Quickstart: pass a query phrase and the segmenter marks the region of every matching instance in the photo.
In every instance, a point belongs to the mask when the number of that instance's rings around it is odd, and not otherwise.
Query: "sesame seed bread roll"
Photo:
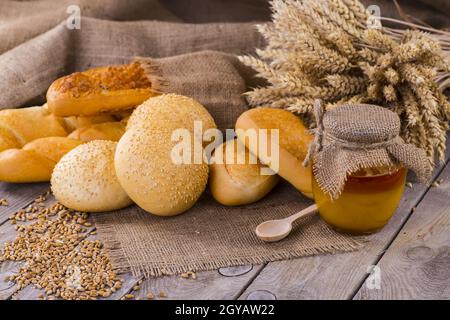
[[[195,165],[193,151],[189,163],[178,163],[173,161],[172,156],[173,148],[181,142],[172,140],[172,133],[178,129],[186,129],[190,134],[189,144],[192,152],[200,137],[194,137],[194,121],[200,121],[204,130],[216,127],[213,119],[204,107],[193,99],[177,95],[169,94],[150,99],[136,109],[128,121],[127,131],[119,141],[115,157],[116,172],[122,186],[133,201],[146,211],[159,216],[170,216],[180,214],[193,206],[205,189],[208,178],[208,165],[203,161]],[[200,152],[204,151],[200,141]]]
[[[302,163],[307,154],[309,146],[313,139],[312,136],[299,118],[290,112],[285,110],[269,108],[254,108],[243,113],[238,119],[236,123],[236,127],[238,139],[247,146],[252,153],[258,156],[262,163],[266,164],[276,171],[276,168],[270,163],[270,159],[258,153],[257,146],[249,143],[249,141],[238,129],[246,130],[251,129],[268,129],[268,145],[270,151],[270,138],[271,134],[270,129],[279,129],[279,167],[278,174],[306,196],[313,199],[312,188],[312,172],[309,166],[305,168]]]
[[[203,162],[199,164],[177,164],[172,161],[171,156],[172,149],[176,142],[171,142],[171,136],[174,127],[168,126],[161,127],[133,127],[126,132],[119,142],[115,157],[116,172],[120,183],[132,200],[147,212],[160,216],[173,216],[184,212],[193,206],[205,189],[208,178],[208,165]]]
[[[194,121],[201,121],[203,129],[204,130],[217,127],[212,117],[206,109],[206,108],[194,99],[185,96],[174,94],[165,94],[160,96],[151,98],[146,101],[136,108],[128,120],[127,125],[127,129],[137,126],[147,126],[158,122],[167,121],[177,126],[191,130],[194,128]]]
[[[80,211],[95,212],[101,212],[121,209],[133,203],[120,185],[115,172],[114,165],[114,154],[116,149],[117,143],[112,141],[100,140],[96,140],[79,146],[68,153],[60,160],[53,171],[51,179],[51,188],[54,195],[59,202],[69,208]]]
[[[219,203],[229,206],[234,206],[248,204],[258,201],[268,194],[279,181],[278,175],[262,175],[261,170],[264,166],[258,161],[250,161],[250,152],[243,146],[238,147],[239,142],[236,140],[229,140],[216,148],[214,155],[220,152],[224,155],[222,163],[214,163],[210,165],[210,169],[209,184],[212,195]],[[234,150],[233,154],[232,161],[226,160],[227,147]],[[246,160],[242,165],[237,162],[239,158]]]
[[[60,78],[53,82],[47,92],[47,102],[49,110],[55,115],[64,117],[69,116],[91,116],[106,112],[110,113],[123,111],[134,107],[151,97],[157,95],[162,84],[157,68],[146,61],[137,61],[130,64],[101,67],[92,69],[82,72],[77,72],[67,76]]]

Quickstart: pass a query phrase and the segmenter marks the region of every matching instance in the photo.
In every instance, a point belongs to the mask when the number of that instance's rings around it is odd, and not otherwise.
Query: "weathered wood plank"
[[[428,186],[415,184],[412,189],[406,188],[404,196],[395,215],[384,229],[369,237],[369,241],[363,249],[354,252],[331,255],[324,255],[308,257],[286,261],[272,262],[267,265],[240,297],[240,299],[253,299],[259,295],[251,294],[257,291],[269,292],[278,299],[351,299],[360,287],[367,276],[371,266],[376,263],[385,250],[396,236],[399,230],[408,219],[412,210],[420,201],[428,190]],[[441,172],[442,166],[435,170],[434,179]]]
[[[362,286],[354,299],[450,299],[450,167],[446,167],[439,178],[443,180],[440,186],[431,188],[400,232],[392,244],[383,256],[377,265],[380,273],[380,288],[366,286]]]
[[[11,214],[26,206],[28,204],[32,202],[35,198],[44,193],[50,188],[48,183],[20,184],[12,184],[0,182],[0,199],[4,198],[8,200],[9,204],[8,206],[0,206],[0,224],[6,221]]]
[[[5,261],[0,263],[0,300],[5,300],[9,298],[17,289],[16,285],[12,282],[6,281],[6,277],[10,276],[18,271],[23,262],[9,261]],[[13,241],[16,236],[16,231],[14,225],[12,225],[7,221],[0,225],[0,250],[6,242]]]
[[[132,276],[131,274],[120,275],[123,280],[123,284],[122,287],[110,296],[106,298],[99,298],[96,300],[118,300],[132,290],[133,287],[137,284],[140,279]],[[31,285],[29,285],[21,290],[10,295],[12,300],[38,300],[40,295],[45,297],[45,293],[43,289],[38,289]]]
[[[258,273],[262,269],[263,265],[246,266],[227,268],[222,268],[216,271],[196,272],[196,279],[189,278],[185,279],[178,275],[174,276],[169,276],[158,278],[151,278],[146,280],[140,285],[140,289],[133,293],[137,299],[147,299],[147,294],[150,292],[154,294],[156,299],[190,300],[195,299],[203,300],[210,299],[236,299],[245,287]],[[159,297],[160,292],[166,293],[168,297]]]
[[[7,276],[8,277],[18,272],[19,269],[23,262],[6,261],[0,264],[0,300],[6,300],[10,298],[17,290],[16,286],[13,282],[5,280]]]

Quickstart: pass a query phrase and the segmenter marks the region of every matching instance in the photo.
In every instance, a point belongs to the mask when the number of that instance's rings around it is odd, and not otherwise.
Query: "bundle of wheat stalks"
[[[443,92],[449,86],[450,66],[450,33],[409,24],[413,29],[400,30],[381,27],[379,20],[374,18],[358,0],[273,0],[271,4],[273,12],[273,23],[257,26],[267,41],[267,48],[256,51],[260,59],[250,56],[239,57],[243,63],[255,69],[260,77],[267,79],[269,85],[247,93],[248,102],[253,106],[262,106],[287,109],[300,115],[311,126],[311,113],[315,99],[321,99],[328,109],[342,103],[369,103],[384,106],[396,112],[402,120],[402,137],[408,142],[426,150],[431,166],[437,158],[444,160],[446,133],[449,128],[450,104]]]

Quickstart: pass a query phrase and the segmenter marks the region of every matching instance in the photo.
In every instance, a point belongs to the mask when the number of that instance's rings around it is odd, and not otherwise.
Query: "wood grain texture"
[[[17,286],[13,282],[5,280],[7,276],[10,276],[18,272],[19,269],[23,262],[7,261],[0,264],[0,300],[6,300],[10,298],[17,290]]]
[[[169,276],[158,278],[151,278],[146,280],[141,284],[140,289],[133,293],[137,299],[147,299],[147,294],[150,292],[154,294],[156,299],[192,300],[193,299],[207,300],[236,299],[245,287],[255,276],[262,269],[263,265],[256,265],[251,268],[247,266],[235,268],[228,270],[221,269],[221,274],[217,271],[208,271],[196,273],[196,279],[191,278],[187,279],[182,278],[178,275],[174,276]],[[158,296],[161,291],[167,294],[167,298],[162,298]]]
[[[224,268],[221,268],[217,271],[223,276],[228,277],[232,277],[241,276],[253,270],[253,266],[251,265],[248,266],[236,266]]]
[[[48,183],[20,184],[12,184],[8,183],[0,182],[0,199],[4,198],[8,200],[9,204],[8,206],[0,206],[0,224],[8,220],[9,216],[20,209],[23,208],[34,200],[35,198],[44,193],[50,188]]]
[[[0,300],[5,300],[11,297],[12,294],[17,291],[17,287],[14,283],[9,281],[5,281],[6,277],[15,274],[19,269],[23,262],[11,261],[0,262]],[[16,231],[14,225],[12,225],[7,221],[0,225],[0,250],[6,242],[13,241],[16,236]]]
[[[137,283],[141,279],[132,276],[128,274],[121,276],[123,283],[122,287],[110,296],[106,298],[99,298],[96,300],[118,300],[126,294],[132,290],[132,289]],[[37,288],[31,285],[30,285],[11,295],[11,300],[38,300],[40,296],[45,296],[44,290]]]
[[[375,264],[406,221],[409,217],[413,207],[417,205],[428,190],[428,186],[415,183],[412,189],[406,188],[403,198],[395,215],[384,229],[368,238],[368,243],[360,250],[354,252],[331,255],[322,255],[269,263],[239,298],[243,299],[254,298],[251,292],[260,291],[268,291],[279,299],[352,299],[367,276],[368,269],[371,265]],[[442,166],[435,170],[434,178],[442,171]]]
[[[379,289],[363,285],[354,299],[450,299],[450,167],[446,167],[439,178],[443,181],[440,186],[431,188],[412,215],[387,251],[377,265],[379,267],[381,279]]]

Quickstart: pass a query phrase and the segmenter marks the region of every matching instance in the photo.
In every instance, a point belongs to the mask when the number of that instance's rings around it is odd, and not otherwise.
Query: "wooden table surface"
[[[428,185],[413,184],[413,188],[407,188],[397,212],[386,227],[381,231],[371,236],[363,249],[354,252],[330,255],[322,255],[269,263],[262,265],[253,265],[220,269],[216,271],[198,272],[196,280],[172,276],[144,280],[139,291],[133,293],[133,287],[142,280],[129,274],[123,274],[124,286],[107,299],[119,299],[130,292],[143,299],[149,291],[156,293],[163,291],[168,294],[167,298],[156,299],[344,299],[450,299],[450,167],[446,165],[449,160],[449,152],[445,162],[437,167],[432,180]],[[49,188],[48,184],[13,185],[0,183],[0,198],[7,198],[10,204],[8,207],[0,206],[0,245],[15,238],[15,228],[8,221],[8,217],[17,210],[25,207]],[[0,299],[37,299],[42,292],[31,285],[19,291],[14,284],[2,279],[18,270],[20,263],[7,261],[0,264]],[[432,186],[433,181],[440,181],[440,186]]]

